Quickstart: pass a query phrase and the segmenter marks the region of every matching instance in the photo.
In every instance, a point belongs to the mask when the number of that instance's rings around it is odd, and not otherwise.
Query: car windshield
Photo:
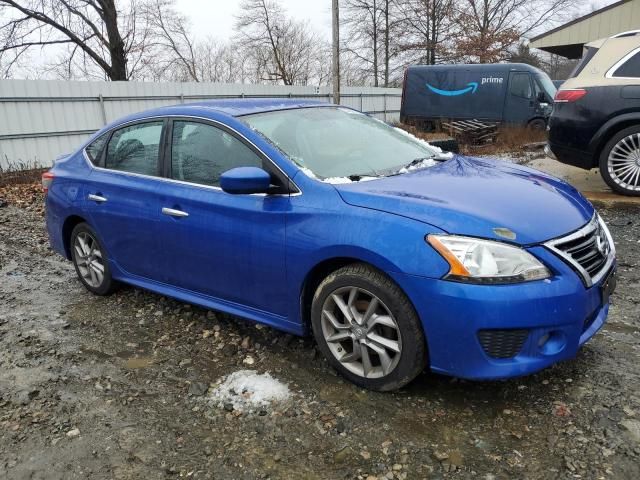
[[[346,178],[387,175],[399,172],[403,168],[425,159],[429,159],[439,155],[440,150],[435,148],[405,132],[358,112],[340,107],[317,107],[285,110],[242,116],[244,121],[267,138],[299,166],[311,172],[316,176],[323,179],[339,177]]]

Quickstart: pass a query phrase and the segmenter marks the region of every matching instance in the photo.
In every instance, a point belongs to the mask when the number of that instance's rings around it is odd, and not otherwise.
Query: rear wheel
[[[535,131],[543,131],[546,129],[546,125],[547,125],[544,119],[539,118],[537,119],[531,120],[528,124],[528,128]]]
[[[331,274],[322,282],[315,293],[312,305],[312,327],[319,348],[333,367],[353,383],[365,388],[382,391],[398,389],[410,382],[425,368],[427,356],[424,336],[419,319],[408,299],[398,286],[382,273],[365,264],[354,264],[342,268]]]
[[[80,223],[73,230],[71,236],[71,248],[72,260],[78,277],[83,285],[91,292],[98,295],[106,295],[112,292],[115,287],[115,282],[112,278],[105,250],[102,246],[94,230],[87,223]]]
[[[607,184],[615,191],[625,195],[640,196],[640,126],[632,126],[619,132],[610,139],[602,150],[599,161],[599,166],[601,175]]]

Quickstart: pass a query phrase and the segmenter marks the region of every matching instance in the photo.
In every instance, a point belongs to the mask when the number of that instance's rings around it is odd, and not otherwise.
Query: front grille
[[[595,216],[586,226],[570,235],[547,243],[548,246],[572,266],[581,276],[585,282],[589,286],[598,281],[609,265],[612,248],[608,234]]]
[[[520,352],[529,334],[529,330],[525,329],[487,329],[478,331],[478,339],[483,349],[488,356],[498,359],[504,359],[513,357]]]

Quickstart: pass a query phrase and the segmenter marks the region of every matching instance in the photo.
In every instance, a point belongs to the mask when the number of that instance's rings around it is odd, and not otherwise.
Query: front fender
[[[389,273],[393,272],[435,278],[441,278],[449,269],[449,265],[425,240],[425,235],[443,232],[433,226],[401,216],[365,208],[342,204],[342,208],[336,210],[309,208],[292,198],[292,209],[287,220],[287,262],[288,296],[291,307],[288,317],[300,323],[299,297],[308,276],[317,265],[332,259],[347,258],[368,263],[382,271]]]

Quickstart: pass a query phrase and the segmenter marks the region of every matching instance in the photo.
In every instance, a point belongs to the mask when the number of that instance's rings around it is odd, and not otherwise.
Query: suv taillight
[[[557,91],[554,100],[555,103],[567,103],[574,102],[585,96],[588,92],[584,89],[562,89]]]
[[[52,183],[54,178],[54,174],[48,171],[42,174],[42,187],[44,192],[46,193],[50,187]]]

